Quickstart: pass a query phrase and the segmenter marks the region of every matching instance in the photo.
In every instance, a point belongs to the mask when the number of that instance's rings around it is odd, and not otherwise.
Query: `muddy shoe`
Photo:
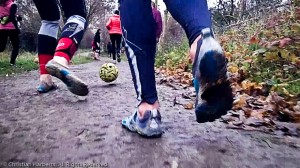
[[[217,85],[214,86],[208,89],[204,92],[202,93],[201,97],[204,101],[197,106],[195,112],[196,112],[196,116],[197,122],[202,123],[209,121],[210,122],[214,121],[214,120],[219,118],[222,116],[227,114],[227,111],[231,109],[233,104],[233,100],[232,89],[229,82],[224,82],[224,83]]]
[[[197,47],[196,56],[193,67],[194,82],[194,86],[197,94],[195,114],[196,113],[197,122],[201,123],[215,120],[226,114],[228,110],[232,109],[233,99],[232,90],[229,82],[227,76],[227,65],[226,60],[224,54],[220,45],[212,36],[211,32],[209,28],[202,30],[202,40],[198,42]],[[198,105],[198,100],[199,98],[201,101]]]
[[[49,73],[49,74],[58,78],[67,85],[68,89],[74,94],[81,96],[86,96],[89,92],[88,87],[84,82],[69,71],[67,67],[65,67],[53,60],[50,60],[46,65],[46,69]]]
[[[161,137],[161,136],[163,132],[161,126],[161,116],[158,110],[150,110],[145,112],[143,119],[139,119],[137,115],[137,111],[131,116],[126,118],[122,120],[122,126],[132,132],[136,132],[140,135],[147,138],[152,138]]]
[[[41,93],[46,93],[54,90],[57,89],[57,85],[53,84],[55,83],[49,84],[48,84],[45,82],[41,82],[37,89],[38,92]]]

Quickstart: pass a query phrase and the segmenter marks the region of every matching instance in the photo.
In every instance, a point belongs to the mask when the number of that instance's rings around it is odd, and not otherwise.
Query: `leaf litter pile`
[[[241,129],[251,131],[259,131],[276,134],[300,137],[300,7],[296,7],[288,11],[271,16],[267,21],[262,20],[256,24],[248,25],[246,28],[237,30],[233,29],[223,34],[219,38],[224,49],[226,57],[228,61],[228,75],[232,84],[234,96],[234,105],[227,115],[222,117],[220,120],[228,125],[226,126],[231,129]],[[195,92],[192,87],[192,78],[191,71],[189,67],[189,61],[183,61],[172,66],[161,66],[156,69],[156,74],[161,77],[157,84],[164,84],[171,87],[176,90],[184,89],[186,91],[173,99],[173,105],[181,105],[186,109],[194,109]],[[189,100],[183,102],[180,100]]]

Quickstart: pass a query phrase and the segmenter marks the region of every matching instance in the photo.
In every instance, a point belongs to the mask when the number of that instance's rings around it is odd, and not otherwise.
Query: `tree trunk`
[[[165,35],[166,30],[168,21],[168,10],[164,10],[164,16],[163,29],[162,33],[161,44],[163,44],[164,43]]]

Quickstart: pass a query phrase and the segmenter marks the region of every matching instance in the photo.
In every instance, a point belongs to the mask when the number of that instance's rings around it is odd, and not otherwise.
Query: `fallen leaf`
[[[254,127],[258,127],[268,125],[266,122],[266,121],[253,117],[249,117],[251,118],[246,119],[244,123],[246,123],[244,124],[250,126]]]
[[[281,41],[275,41],[271,42],[268,46],[268,48],[270,48],[274,46],[279,46],[280,42]]]
[[[283,48],[287,45],[291,44],[292,40],[289,38],[284,38],[283,40],[282,38],[279,42],[279,47],[282,48]]]
[[[237,68],[239,67],[235,66],[231,65],[232,66],[228,66],[228,71],[232,73],[237,73],[239,69]]]
[[[259,43],[259,39],[255,36],[257,35],[255,35],[251,37],[249,43],[251,44],[255,44]]]
[[[240,126],[244,124],[244,122],[242,121],[233,121],[232,124],[236,126]]]
[[[191,102],[183,105],[184,108],[189,110],[194,108],[194,103]]]
[[[222,116],[220,121],[226,123],[230,123],[237,120],[235,117],[227,115],[223,116]]]
[[[234,101],[233,104],[234,105],[233,110],[242,108],[243,107],[247,104],[246,99],[247,98],[243,95],[241,96]]]
[[[262,120],[267,116],[267,111],[263,109],[259,109],[261,110],[252,110],[251,114],[251,118],[252,117]]]
[[[293,110],[296,112],[300,112],[300,101],[299,101],[296,106],[293,107]]]
[[[289,105],[284,99],[283,97],[279,96],[276,92],[272,92],[270,95],[271,99],[270,98],[271,102],[272,102],[279,106],[280,106],[284,108],[288,107]]]
[[[266,50],[268,49],[262,48],[260,49],[259,49],[255,51],[254,50],[254,54],[263,54],[268,51]]]

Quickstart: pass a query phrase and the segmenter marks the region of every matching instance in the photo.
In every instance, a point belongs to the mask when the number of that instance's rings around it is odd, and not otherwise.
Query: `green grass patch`
[[[300,95],[300,79],[299,79],[285,83],[274,85],[273,90],[277,92],[281,95],[285,95],[289,94],[294,95]]]
[[[16,66],[10,66],[10,62],[9,64],[10,58],[10,52],[3,52],[1,53],[0,54],[0,76],[4,76],[16,74],[38,69],[38,64],[34,63],[34,59],[36,54],[27,52],[20,53],[16,61]]]
[[[258,83],[265,82],[272,84],[275,91],[279,92],[277,93],[282,93],[283,95],[288,93],[294,95],[299,95],[300,93],[300,77],[299,68],[295,65],[291,64],[288,60],[283,59],[277,60],[265,60],[257,56],[255,61],[252,64],[252,65],[246,68],[248,71],[250,80]]]
[[[93,58],[89,56],[80,54],[77,55],[72,58],[72,61],[74,65],[89,63],[93,61]]]
[[[189,62],[189,57],[188,55],[189,47],[187,39],[185,39],[181,44],[177,46],[173,46],[169,48],[167,48],[159,49],[156,56],[155,65],[157,67],[178,68],[176,67],[180,64],[185,64],[189,65],[189,69],[190,71],[192,66]]]
[[[18,55],[16,62],[16,66],[10,66],[10,62],[9,64],[10,58],[10,52],[5,51],[5,52],[0,53],[0,76],[7,76],[11,75],[18,74],[34,70],[38,70],[39,66],[39,65],[34,62],[34,60],[37,55],[36,53],[22,52]],[[93,58],[86,55],[84,54],[87,54],[82,52],[77,55],[73,57],[72,61],[74,65],[89,63],[93,61]]]

